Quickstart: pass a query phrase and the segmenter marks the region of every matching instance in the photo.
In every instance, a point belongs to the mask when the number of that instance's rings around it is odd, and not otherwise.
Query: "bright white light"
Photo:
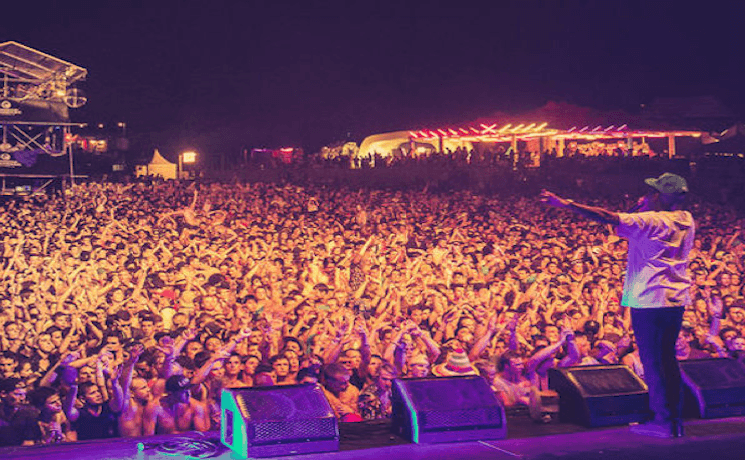
[[[182,152],[182,159],[183,163],[194,163],[196,160],[196,152],[192,151]]]

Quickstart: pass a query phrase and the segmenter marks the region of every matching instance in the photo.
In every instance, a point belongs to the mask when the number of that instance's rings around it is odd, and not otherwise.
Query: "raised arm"
[[[709,335],[713,336],[717,336],[720,331],[722,314],[723,310],[723,302],[721,297],[716,296],[714,297],[709,295],[706,299],[709,310],[712,316],[712,319],[709,332]]]
[[[65,414],[70,421],[74,422],[78,419],[80,414],[78,409],[75,407],[75,403],[78,393],[78,387],[76,382],[77,378],[77,371],[70,371],[63,373],[63,381],[68,385],[69,389],[65,397],[63,408]]]
[[[130,389],[135,365],[138,361],[140,356],[144,350],[144,347],[138,343],[130,348],[129,353],[129,359],[122,365],[121,379],[115,379],[114,385],[119,385],[121,389],[121,404],[120,411],[125,411],[131,403],[131,389]]]
[[[111,377],[111,391],[112,393],[111,398],[108,403],[111,410],[116,413],[122,412],[125,406],[125,401],[124,399],[125,395],[121,383],[120,379],[123,368],[119,366]],[[129,403],[128,399],[126,403]]]
[[[560,349],[565,343],[569,336],[573,335],[573,331],[569,327],[564,327],[561,333],[560,340],[555,343],[548,346],[535,353],[527,362],[525,366],[526,373],[530,373],[536,371],[543,361],[544,361]]]
[[[599,207],[595,207],[577,203],[572,200],[562,198],[544,189],[540,195],[540,201],[550,206],[571,211],[586,218],[605,224],[618,225],[620,221],[619,214]]]
[[[498,315],[495,311],[489,318],[487,327],[482,335],[478,338],[469,352],[469,360],[472,362],[476,360],[487,347],[491,340],[497,332],[497,323]]]

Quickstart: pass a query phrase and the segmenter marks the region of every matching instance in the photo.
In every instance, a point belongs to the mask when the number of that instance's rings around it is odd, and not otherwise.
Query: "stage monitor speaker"
[[[504,409],[486,381],[477,375],[468,377],[405,379],[398,379],[394,381],[392,393],[392,423],[394,432],[415,443],[428,443],[451,442],[506,438],[507,430]]]
[[[649,412],[649,400],[647,386],[629,367],[622,365],[595,365],[553,369],[549,369],[549,388],[555,390],[559,395],[559,415],[561,421],[575,423],[591,427],[619,425],[645,421]]]
[[[713,359],[691,360],[680,361],[681,375],[685,384],[684,399],[684,414],[691,415],[696,415],[702,418],[716,418],[745,415],[745,365],[740,360],[724,358]]]
[[[266,457],[335,451],[339,450],[339,433],[336,417],[319,384],[224,389],[221,396],[221,442],[233,450],[239,458],[258,457]]]

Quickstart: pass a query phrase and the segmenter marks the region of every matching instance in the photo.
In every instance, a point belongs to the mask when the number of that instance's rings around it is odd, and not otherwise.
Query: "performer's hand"
[[[568,201],[547,190],[543,189],[539,196],[539,200],[543,203],[553,207],[562,208],[566,208],[568,205]]]

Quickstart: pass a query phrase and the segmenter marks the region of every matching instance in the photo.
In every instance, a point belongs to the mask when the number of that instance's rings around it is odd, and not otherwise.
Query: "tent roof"
[[[151,165],[175,165],[175,163],[173,163],[164,158],[160,153],[158,149],[155,149],[153,156],[150,162],[148,163]]]
[[[495,121],[516,124],[522,123],[526,124],[533,123],[547,123],[550,128],[567,130],[573,127],[579,128],[588,125],[593,127],[597,125],[606,126],[614,125],[619,126],[626,124],[630,126],[630,121],[635,117],[621,110],[606,112],[586,107],[578,106],[564,102],[549,101],[543,106],[516,114],[510,114],[503,112],[497,112],[486,117],[481,118],[475,121],[490,124]]]
[[[657,98],[639,113],[632,113],[621,110],[604,111],[563,102],[548,101],[544,106],[516,114],[497,112],[474,121],[489,125],[495,123],[548,123],[548,128],[568,130],[574,127],[615,126],[627,125],[629,130],[644,131],[719,131],[735,121],[734,116],[730,110],[716,98],[708,96],[688,98]]]
[[[745,126],[741,123],[737,123],[723,132],[719,140],[702,145],[698,150],[703,153],[726,154],[738,154],[745,153]]]
[[[359,151],[361,154],[365,154],[369,151],[371,147],[377,144],[386,143],[386,145],[391,144],[399,144],[402,142],[408,141],[410,135],[408,131],[397,131],[395,132],[382,133],[369,136],[365,138],[360,146]]]
[[[14,78],[27,81],[33,84],[40,84],[63,77],[68,85],[80,80],[85,80],[88,70],[63,60],[13,41],[0,43],[0,71]]]
[[[729,139],[736,137],[745,137],[745,123],[737,123],[725,130],[721,134],[721,140]]]
[[[709,153],[730,154],[741,153],[745,153],[745,136],[737,136],[717,142],[702,145],[699,149],[700,151]]]

